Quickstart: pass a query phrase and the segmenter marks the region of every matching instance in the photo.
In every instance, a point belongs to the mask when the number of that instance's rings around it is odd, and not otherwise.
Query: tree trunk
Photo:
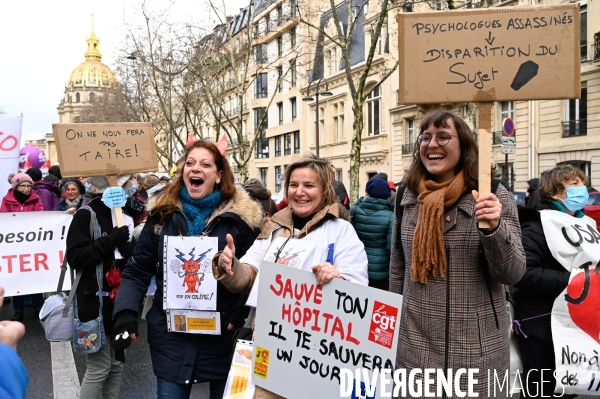
[[[353,132],[352,143],[350,158],[350,200],[352,204],[357,202],[359,195],[359,184],[360,162],[360,154],[362,134],[364,124],[363,103],[358,104],[354,101],[352,109],[354,114]]]

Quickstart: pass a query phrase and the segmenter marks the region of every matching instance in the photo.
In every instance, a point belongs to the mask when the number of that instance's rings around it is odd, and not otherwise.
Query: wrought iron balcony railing
[[[563,122],[563,137],[583,136],[587,134],[587,119],[581,119],[568,121]]]
[[[405,155],[412,154],[414,149],[415,143],[408,143],[410,144],[406,144],[402,145],[402,155]]]

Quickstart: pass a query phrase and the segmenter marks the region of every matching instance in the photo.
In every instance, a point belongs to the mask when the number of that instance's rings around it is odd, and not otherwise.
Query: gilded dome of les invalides
[[[75,68],[71,74],[66,85],[66,89],[87,88],[100,88],[113,89],[117,87],[118,82],[114,73],[105,65],[101,61],[102,56],[98,47],[100,41],[95,34],[93,24],[90,37],[86,40],[88,48],[85,54],[86,61]]]

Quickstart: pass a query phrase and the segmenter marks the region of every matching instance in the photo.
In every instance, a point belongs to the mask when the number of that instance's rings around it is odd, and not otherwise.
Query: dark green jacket
[[[359,238],[364,245],[368,260],[368,274],[370,280],[383,280],[389,278],[389,268],[393,219],[392,205],[385,199],[379,199],[370,197],[360,198],[350,211],[352,218],[351,222],[354,227]]]

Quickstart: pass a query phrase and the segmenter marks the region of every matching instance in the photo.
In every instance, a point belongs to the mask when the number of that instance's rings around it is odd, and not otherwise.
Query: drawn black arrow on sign
[[[492,37],[491,31],[489,31],[489,33],[488,38],[485,39],[487,43],[491,46],[495,40],[495,37]]]

